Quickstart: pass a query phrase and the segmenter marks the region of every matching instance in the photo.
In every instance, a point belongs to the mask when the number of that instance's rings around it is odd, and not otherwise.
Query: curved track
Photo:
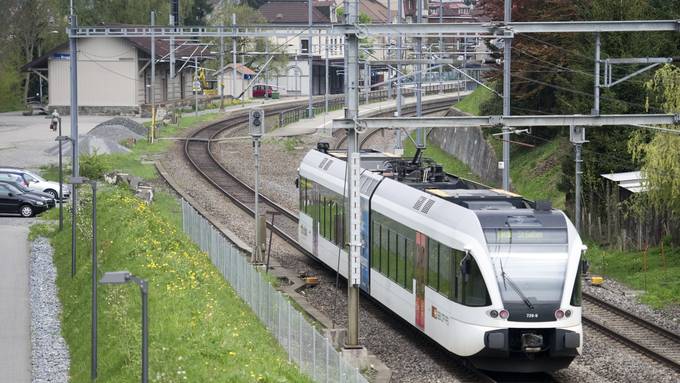
[[[431,114],[447,110],[451,107],[451,99],[429,102],[424,106],[423,113],[424,115]],[[334,149],[341,149],[345,144],[347,136],[343,131],[334,131],[334,136],[337,140],[334,145]],[[359,136],[360,140],[360,148],[362,148],[372,136],[381,131],[381,129],[374,129]],[[409,106],[404,108],[402,115],[405,116],[411,116],[415,115],[415,106]],[[379,113],[375,116],[381,116],[390,115],[391,117],[392,112],[387,112],[385,113]]]
[[[646,320],[621,309],[609,303],[589,294],[583,293],[583,301],[588,303],[582,317],[584,324],[590,326],[623,344],[680,373],[680,335],[673,333]]]

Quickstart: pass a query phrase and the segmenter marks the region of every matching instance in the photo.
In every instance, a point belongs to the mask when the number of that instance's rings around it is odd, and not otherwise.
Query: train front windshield
[[[559,305],[562,297],[568,258],[567,229],[547,229],[541,228],[527,229],[497,228],[484,231],[503,302],[506,307],[521,305],[534,309],[532,306]]]

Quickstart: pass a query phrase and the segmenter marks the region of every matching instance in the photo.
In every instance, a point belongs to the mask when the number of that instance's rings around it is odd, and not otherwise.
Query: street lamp
[[[100,282],[103,284],[124,284],[131,281],[137,284],[140,288],[142,300],[142,374],[141,383],[148,383],[148,282],[135,276],[127,271],[118,271],[116,272],[105,272]]]
[[[74,186],[87,183],[91,185],[93,198],[92,203],[92,278],[92,290],[91,337],[91,380],[97,378],[97,279],[96,281],[97,273],[97,225],[96,206],[97,184],[96,180],[91,180],[85,177],[72,177],[70,181]],[[72,269],[75,270],[75,258],[72,258]]]
[[[63,164],[62,145],[63,141],[69,141],[70,137],[66,136],[62,136],[62,127],[61,118],[58,112],[54,110],[51,116],[51,122],[50,127],[53,131],[58,129],[58,135],[55,140],[59,142],[59,194],[57,199],[59,203],[59,230],[61,231],[63,228]]]

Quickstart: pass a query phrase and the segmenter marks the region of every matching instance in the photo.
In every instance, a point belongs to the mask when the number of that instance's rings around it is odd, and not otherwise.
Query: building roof
[[[632,192],[632,193],[636,193],[643,192],[647,191],[647,186],[644,184],[646,179],[642,176],[641,171],[630,171],[632,172],[613,173],[605,174],[601,174],[602,177],[617,183],[619,187],[623,188]]]
[[[277,24],[300,23],[308,23],[308,1],[292,0],[293,1],[284,0],[271,0],[264,4],[258,9],[268,23]],[[328,24],[331,21],[314,5],[312,8],[312,23]]]
[[[381,3],[375,0],[359,0],[359,12],[368,15],[371,19],[373,23],[384,23],[388,20],[387,7]]]
[[[201,44],[202,46],[197,48],[197,44],[192,44],[190,40],[176,39],[175,42],[176,50],[175,48],[176,58],[188,57],[198,55],[199,60],[215,56],[210,54],[210,50],[206,44]],[[56,53],[66,50],[69,46],[68,42],[64,42],[39,57],[24,65],[20,69],[23,71],[29,71],[33,69],[43,69],[47,68],[48,59]],[[159,37],[155,39],[155,51],[157,60],[163,59],[168,60],[170,49],[170,41],[165,37]],[[141,37],[118,37],[126,40],[138,49],[150,55],[151,51],[151,38]]]
[[[247,75],[255,75],[256,73],[251,69],[243,64],[237,63],[236,65],[236,69],[239,73]],[[234,66],[233,64],[229,64],[224,67],[224,71],[227,73],[231,73],[231,71]],[[215,72],[219,74],[220,71]]]

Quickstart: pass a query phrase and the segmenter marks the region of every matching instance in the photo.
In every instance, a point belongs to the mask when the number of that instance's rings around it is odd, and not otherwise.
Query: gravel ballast
[[[56,284],[56,269],[52,259],[53,250],[48,240],[44,238],[38,238],[32,243],[30,263],[30,291],[31,313],[32,383],[65,383],[69,381],[69,370],[70,360],[68,348],[61,334],[61,304],[58,298]]]

